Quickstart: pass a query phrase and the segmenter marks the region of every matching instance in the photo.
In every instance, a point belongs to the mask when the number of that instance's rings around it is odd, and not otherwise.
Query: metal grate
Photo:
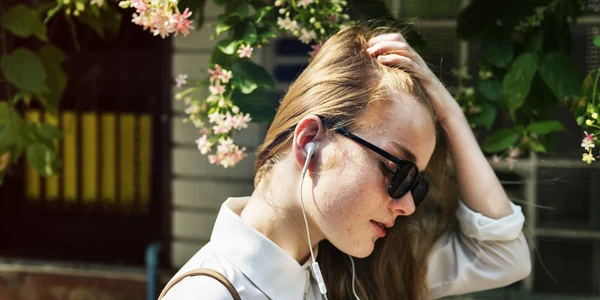
[[[42,178],[22,160],[5,179],[4,185],[0,187],[0,236],[0,255],[76,261],[92,261],[140,265],[144,263],[143,251],[148,244],[155,241],[168,241],[170,230],[168,226],[169,180],[169,125],[164,116],[170,111],[170,72],[171,40],[157,38],[128,22],[123,22],[118,33],[100,38],[87,27],[77,26],[77,34],[82,50],[75,49],[65,21],[61,16],[49,23],[49,32],[57,33],[50,37],[51,42],[67,53],[68,60],[63,66],[68,76],[68,82],[56,116],[50,116],[40,107],[21,108],[24,118],[54,124],[63,132],[64,138],[58,144],[58,154],[64,164],[58,177]],[[123,11],[123,21],[130,17],[130,12]],[[163,264],[167,261],[168,251],[164,251]]]

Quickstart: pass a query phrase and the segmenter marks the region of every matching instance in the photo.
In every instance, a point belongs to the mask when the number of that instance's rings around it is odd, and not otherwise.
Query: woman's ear
[[[309,170],[314,163],[315,158],[319,153],[319,144],[323,142],[326,136],[326,129],[323,125],[319,117],[315,115],[310,115],[303,118],[296,126],[294,133],[293,144],[293,148],[292,150],[297,164],[300,169],[303,168],[307,158],[307,144],[314,143],[315,147],[309,167]]]

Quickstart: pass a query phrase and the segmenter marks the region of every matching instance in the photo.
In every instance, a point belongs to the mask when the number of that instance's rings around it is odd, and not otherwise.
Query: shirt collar
[[[211,242],[216,246],[216,250],[226,256],[231,262],[236,267],[252,282],[271,299],[303,299],[307,279],[306,272],[312,263],[312,259],[301,265],[273,242],[242,220],[239,215],[248,202],[250,197],[228,198],[222,205],[214,226],[213,232],[211,236]]]

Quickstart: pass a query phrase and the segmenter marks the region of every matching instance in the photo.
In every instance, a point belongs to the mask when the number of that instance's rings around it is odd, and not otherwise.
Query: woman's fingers
[[[418,74],[418,77],[422,80],[428,82],[427,78],[431,75],[427,71],[427,69],[424,69],[415,59],[407,57],[408,56],[397,54],[388,54],[384,55],[380,55],[377,57],[378,61],[386,65],[393,66],[402,66],[408,71],[414,74]]]
[[[385,41],[393,41],[406,43],[406,41],[402,34],[398,33],[388,33],[386,34],[382,34],[375,37],[370,40],[368,44],[370,48],[371,47],[377,43]]]
[[[399,51],[397,50],[406,51],[412,51],[412,50],[408,44],[404,42],[395,41],[391,41],[385,40],[386,41],[381,41],[369,47],[367,50],[368,53],[375,56],[382,54],[386,54],[388,52]]]

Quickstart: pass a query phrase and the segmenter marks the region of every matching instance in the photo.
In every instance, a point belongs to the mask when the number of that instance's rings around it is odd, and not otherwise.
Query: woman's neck
[[[305,225],[300,203],[299,190],[300,176],[289,176],[300,172],[288,172],[288,174],[277,174],[280,168],[273,167],[268,186],[261,188],[262,184],[253,192],[248,203],[240,215],[243,220],[277,245],[300,264],[304,263],[310,255]],[[322,235],[314,226],[310,226],[310,233],[313,247],[322,239]],[[308,185],[312,184],[307,175],[304,183],[306,192]],[[310,201],[305,198],[305,202]],[[310,225],[310,219],[307,214]]]

